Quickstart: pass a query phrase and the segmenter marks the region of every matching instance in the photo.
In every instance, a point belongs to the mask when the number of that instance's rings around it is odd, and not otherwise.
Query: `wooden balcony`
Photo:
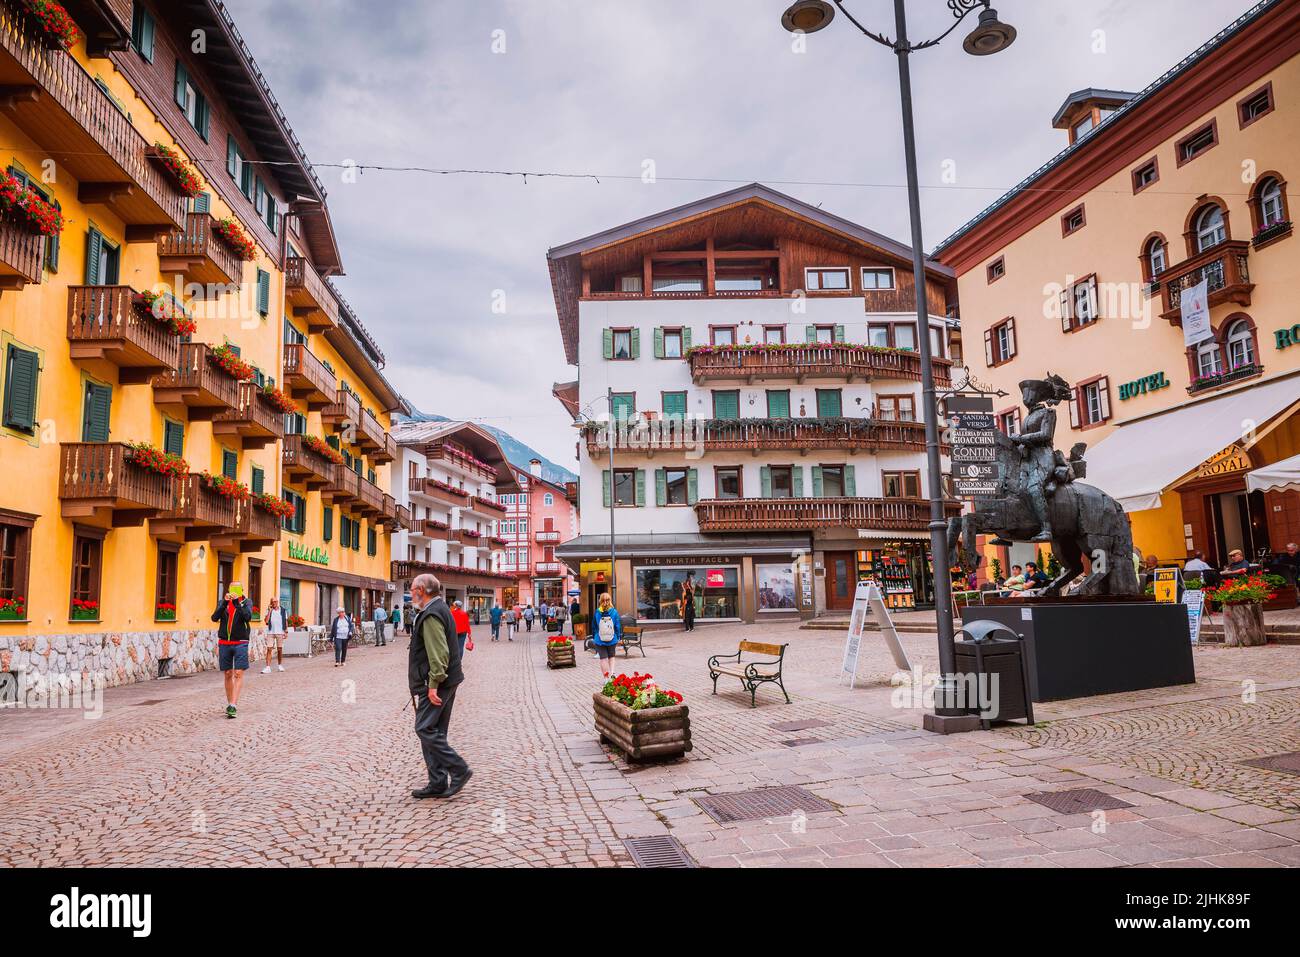
[[[336,402],[338,390],[336,376],[302,344],[286,344],[284,353],[283,382],[285,387],[295,399],[305,402],[310,411],[321,411]]]
[[[383,433],[383,442],[370,452],[370,460],[376,464],[389,464],[397,459],[397,444],[391,434]]]
[[[356,432],[357,443],[368,455],[385,450],[386,446],[387,433],[374,414],[362,406]]]
[[[435,443],[427,452],[428,459],[441,461],[458,470],[463,471],[477,479],[495,482],[498,476],[497,469],[454,444],[446,443]]]
[[[446,534],[449,544],[472,547],[487,547],[487,540],[485,535],[481,534],[475,535],[471,529],[452,529]]]
[[[392,581],[409,581],[418,575],[426,573],[435,575],[445,587],[458,587],[474,586],[486,588],[499,588],[513,583],[517,575],[512,574],[498,573],[465,567],[416,561],[392,561],[390,564]]]
[[[147,154],[151,144],[136,129],[129,118],[70,53],[44,43],[42,31],[14,0],[1,0],[0,5],[0,86],[8,117],[32,139],[38,152],[57,159],[61,177],[66,174],[78,184],[78,198],[83,204],[108,206],[127,226],[128,241],[153,240],[159,231],[181,227],[185,221],[186,199],[177,186]],[[91,49],[95,49],[96,37],[91,36]],[[118,6],[125,0],[108,0]]]
[[[449,524],[435,519],[416,520],[412,526],[413,533],[424,537],[439,540],[445,540],[450,528]]]
[[[155,375],[177,369],[180,362],[181,344],[179,336],[172,332],[166,323],[158,321],[136,301],[137,291],[127,286],[69,286],[68,291],[68,337],[71,358],[75,361],[106,360],[119,367],[119,376],[121,384],[137,384],[147,382]]]
[[[138,527],[146,520],[174,507],[173,482],[171,478],[136,466],[126,460],[127,447],[123,443],[61,443],[60,488],[61,514],[63,518],[89,520],[118,527]]]
[[[890,498],[790,498],[786,499],[737,499],[700,501],[695,507],[700,532],[767,531],[803,531],[822,528],[853,528],[892,531],[927,531],[929,519],[929,501],[924,499]],[[948,518],[960,514],[960,502],[950,502],[944,507]]]
[[[210,360],[211,350],[207,343],[181,343],[179,361],[176,368],[155,376],[152,380],[155,404],[165,407],[185,407],[191,421],[210,421],[221,413],[237,409],[239,401],[239,382]]]
[[[310,332],[321,333],[339,325],[339,309],[337,300],[310,262],[303,258],[290,256],[286,262],[285,278],[287,302],[297,317],[304,319]]]
[[[506,506],[495,500],[476,495],[473,495],[469,504],[469,507],[472,511],[494,517],[503,516],[507,514],[507,510]]]
[[[358,475],[358,511],[373,518],[381,517],[384,513],[384,494],[380,488],[363,476]]]
[[[557,561],[547,562],[535,562],[534,569],[536,575],[557,575],[562,574],[563,564]]]
[[[162,537],[180,536],[186,542],[205,541],[216,535],[232,531],[237,525],[241,506],[247,508],[247,504],[214,492],[205,485],[200,474],[192,472],[186,479],[174,481],[175,505],[149,521],[151,534]]]
[[[46,248],[46,237],[27,230],[8,220],[0,220],[0,291],[11,290],[21,290],[26,283],[41,283],[43,276],[44,257]]]
[[[359,399],[356,395],[345,389],[340,388],[335,391],[334,400],[321,409],[321,420],[323,425],[331,427],[338,431],[342,431],[350,427],[355,427],[361,417],[361,404]]]
[[[132,0],[63,0],[63,5],[86,34],[87,50],[92,57],[106,56],[110,50],[125,50],[129,48],[132,29]]]
[[[660,451],[681,451],[700,439],[694,428],[703,429],[704,451],[748,451],[755,456],[762,451],[793,450],[804,454],[816,450],[838,450],[852,452],[925,451],[925,427],[921,422],[843,418],[835,419],[766,419],[704,420],[696,427],[689,423],[657,421],[613,435],[616,450],[635,451],[651,456]],[[588,431],[586,438],[588,453],[595,458],[607,457],[608,452],[605,435]]]
[[[692,353],[689,358],[692,379],[697,384],[709,381],[732,381],[791,380],[800,383],[810,379],[842,381],[846,382],[882,380],[922,381],[920,353],[904,350],[883,349],[848,343],[835,343],[792,347],[784,346],[718,347]],[[933,364],[936,387],[951,386],[951,360],[935,358]]]
[[[260,387],[250,380],[238,384],[238,403],[235,409],[219,414],[213,421],[213,436],[230,436],[239,438],[244,449],[260,449],[284,437],[284,414],[272,406]]]
[[[444,504],[464,508],[469,506],[471,495],[464,490],[452,489],[432,479],[424,477],[412,477],[407,480],[409,492],[427,497]]]
[[[411,529],[413,525],[411,510],[408,506],[399,504],[395,506],[394,517],[395,525],[397,529]]]
[[[187,281],[207,285],[233,285],[242,282],[244,263],[231,247],[213,231],[216,220],[208,213],[189,213],[181,228],[167,233],[158,241],[159,268],[164,275],[182,274]]]
[[[543,530],[534,532],[534,541],[539,544],[557,544],[561,541],[560,532],[552,530]]]
[[[285,478],[291,482],[304,485],[309,491],[319,490],[338,481],[337,472],[341,467],[307,445],[302,435],[293,434],[285,436],[283,446],[282,467]]]
[[[1249,307],[1254,284],[1250,281],[1248,259],[1251,242],[1243,240],[1223,242],[1167,270],[1161,277],[1164,294],[1162,318],[1181,328],[1181,294],[1184,289],[1193,287],[1203,279],[1207,280],[1209,309],[1227,302]]]
[[[321,490],[322,502],[328,504],[341,505],[355,507],[359,501],[359,486],[360,478],[355,471],[345,465],[340,464],[332,466],[333,472],[329,480]]]
[[[250,501],[238,503],[237,518],[233,528],[212,536],[209,540],[213,548],[236,550],[242,553],[256,552],[274,544],[279,540],[281,531],[281,519],[259,507]]]

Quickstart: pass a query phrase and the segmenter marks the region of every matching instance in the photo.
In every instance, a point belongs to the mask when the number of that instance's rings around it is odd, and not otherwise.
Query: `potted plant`
[[[192,335],[197,329],[197,324],[180,303],[172,295],[151,291],[143,291],[134,297],[135,304],[147,315],[155,321],[165,325],[173,334],[181,336]]]
[[[266,402],[279,412],[289,414],[299,411],[297,405],[289,395],[280,389],[268,383],[262,387],[262,394]]]
[[[239,381],[251,380],[255,375],[255,370],[252,365],[242,360],[227,343],[221,346],[212,348],[209,353],[209,361],[231,377]]]
[[[576,667],[576,661],[573,640],[570,636],[558,636],[547,639],[547,667],[552,669],[568,667]]]
[[[1223,606],[1225,645],[1233,647],[1243,647],[1264,645],[1266,641],[1263,616],[1263,604],[1275,597],[1274,589],[1263,574],[1233,576],[1225,580],[1223,584],[1207,591],[1207,597]]]
[[[186,478],[189,473],[189,464],[179,456],[165,452],[147,443],[128,443],[125,459],[130,464],[148,471],[174,478]]]
[[[75,22],[66,9],[55,0],[20,0],[20,5],[28,20],[36,24],[40,31],[40,41],[50,49],[61,49],[67,51],[73,46],[80,34]]]
[[[40,196],[30,188],[23,185],[11,173],[0,171],[0,215],[9,220],[23,230],[45,236],[57,236],[62,232],[65,222],[59,210]]]
[[[99,618],[99,606],[98,601],[73,599],[71,613],[71,620],[76,621],[97,621]]]
[[[692,749],[688,708],[678,692],[658,688],[651,675],[636,673],[631,676],[619,675],[608,680],[602,690],[593,694],[596,727],[602,741],[620,747],[630,761],[681,756]]]
[[[295,513],[295,506],[283,498],[270,493],[260,493],[253,497],[253,504],[280,519],[288,518]]]
[[[177,610],[175,605],[167,602],[160,602],[156,604],[155,613],[155,620],[161,622],[175,622],[177,618]]]
[[[257,253],[256,243],[246,234],[235,219],[228,217],[216,222],[212,228],[213,233],[221,239],[244,261],[252,261],[256,259]]]
[[[306,623],[304,616],[293,614],[288,616],[286,623],[289,628],[298,629],[305,627]]]
[[[575,638],[586,638],[588,634],[588,616],[579,613],[572,616],[572,623]]]
[[[248,486],[230,478],[223,474],[214,474],[203,471],[201,478],[203,485],[212,492],[222,497],[244,502],[250,498],[250,492]]]
[[[193,167],[185,161],[177,151],[161,143],[156,143],[149,155],[158,160],[183,195],[189,198],[194,198],[202,192],[202,186],[199,176]]]
[[[0,598],[0,621],[25,621],[27,617],[24,598],[19,596],[11,599],[5,598]]]

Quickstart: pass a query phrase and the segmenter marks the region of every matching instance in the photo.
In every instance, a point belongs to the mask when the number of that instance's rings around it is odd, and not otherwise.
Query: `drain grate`
[[[794,732],[829,726],[830,722],[818,719],[808,719],[808,720],[784,722],[770,725],[773,730],[780,732]]]
[[[795,786],[782,786],[725,794],[711,795],[695,798],[695,802],[718,823],[727,823],[787,816],[799,811],[810,813],[834,811],[834,806],[803,788]]]
[[[799,738],[786,740],[779,743],[791,748],[805,746],[824,742],[818,738],[808,737],[806,738]]]
[[[1034,793],[1023,795],[1029,800],[1062,814],[1087,813],[1098,810],[1115,810],[1134,806],[1129,803],[1094,789],[1073,789],[1063,791]]]
[[[1241,765],[1285,774],[1300,775],[1300,752],[1290,752],[1239,762]]]
[[[696,866],[677,839],[664,835],[625,839],[623,842],[638,868],[665,868],[688,869]]]

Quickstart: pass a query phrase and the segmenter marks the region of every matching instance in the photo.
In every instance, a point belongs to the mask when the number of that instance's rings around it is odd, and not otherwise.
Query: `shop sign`
[[[996,424],[993,415],[984,413],[964,413],[953,416],[954,425],[952,437],[952,473],[956,494],[960,497],[979,497],[996,495],[999,483],[1000,469],[996,462]]]
[[[725,571],[718,569],[708,569],[705,574],[705,583],[707,588],[720,588],[726,586],[726,576]]]
[[[330,564],[329,552],[322,548],[308,548],[290,539],[288,546],[289,558],[296,560],[326,566]]]
[[[1132,382],[1120,385],[1118,393],[1120,400],[1127,400],[1142,395],[1169,387],[1170,383],[1162,371],[1141,378]]]
[[[1300,345],[1300,324],[1297,324],[1289,328],[1279,329],[1275,331],[1275,347],[1280,350],[1293,346]]]
[[[638,567],[667,567],[676,566],[697,567],[709,565],[738,565],[740,560],[727,556],[672,556],[670,557],[649,557],[637,560]]]
[[[1177,602],[1177,593],[1179,577],[1179,572],[1177,568],[1157,568],[1154,574],[1154,590],[1156,603],[1173,604]]]
[[[1183,603],[1186,607],[1188,612],[1190,641],[1198,644],[1203,614],[1205,593],[1201,590],[1188,590],[1184,592]]]
[[[1231,474],[1236,472],[1249,470],[1252,466],[1248,453],[1239,444],[1234,444],[1203,463],[1197,469],[1197,478],[1208,478]]]

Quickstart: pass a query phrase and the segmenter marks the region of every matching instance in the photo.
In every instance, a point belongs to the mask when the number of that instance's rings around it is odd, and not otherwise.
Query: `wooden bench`
[[[756,707],[755,694],[758,685],[767,682],[775,682],[781,689],[787,704],[791,701],[782,682],[783,660],[788,644],[770,644],[741,641],[736,655],[714,655],[709,660],[708,665],[713,684],[713,694],[717,694],[717,679],[723,675],[740,678],[743,687],[751,693],[751,707]],[[742,657],[745,652],[757,655],[775,656],[774,659],[745,661]]]
[[[623,650],[625,658],[630,656],[629,648],[635,648],[641,651],[642,657],[646,657],[642,642],[642,627],[638,625],[625,625],[623,629],[623,635],[618,646]],[[589,637],[584,640],[583,648],[590,653],[595,650],[595,643],[593,638]]]

